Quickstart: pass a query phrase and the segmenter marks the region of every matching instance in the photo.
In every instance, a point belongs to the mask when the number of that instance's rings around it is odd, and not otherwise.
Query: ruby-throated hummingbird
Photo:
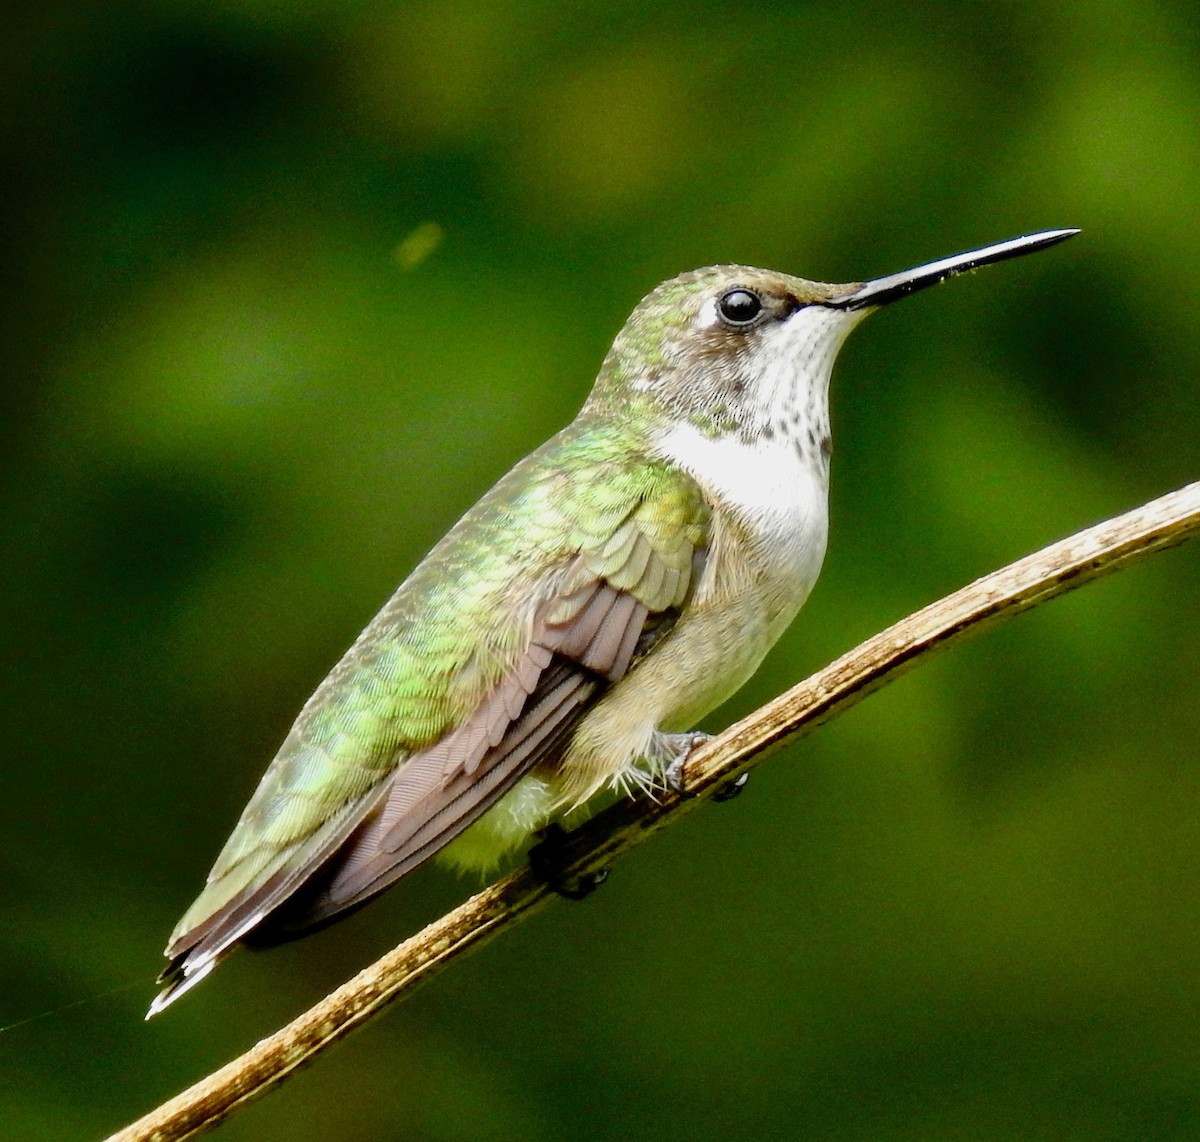
[[[861,284],[821,284],[762,269],[725,264],[685,273],[658,286],[636,307],[609,352],[577,419],[509,472],[462,518],[409,576],[308,701],[244,811],[198,898],[172,933],[152,1015],[202,979],[240,941],[269,944],[317,927],[360,905],[436,853],[461,867],[488,868],[544,827],[607,789],[653,788],[697,739],[686,731],[746,682],[798,611],[816,580],[826,546],[830,436],[827,391],[833,361],[846,336],[869,312],[957,273],[1050,246],[1078,232],[1063,228],[1021,237]]]

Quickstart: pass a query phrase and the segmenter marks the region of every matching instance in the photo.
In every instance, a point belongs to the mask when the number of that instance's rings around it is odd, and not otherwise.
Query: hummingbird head
[[[756,439],[799,428],[806,414],[819,415],[834,358],[846,335],[871,309],[835,308],[829,305],[861,288],[860,284],[840,285],[817,283],[770,270],[737,265],[718,265],[688,272],[661,284],[639,303],[614,343],[589,402],[610,405],[647,401],[675,420],[685,420],[713,437],[730,433]]]
[[[711,437],[734,435],[751,444],[781,437],[819,455],[822,464],[828,451],[828,381],[836,355],[849,332],[873,310],[966,270],[1050,246],[1078,231],[1056,230],[1017,238],[863,283],[827,284],[742,265],[717,265],[685,273],[661,284],[638,304],[611,348],[586,406],[609,412],[644,403],[652,418],[687,423]]]

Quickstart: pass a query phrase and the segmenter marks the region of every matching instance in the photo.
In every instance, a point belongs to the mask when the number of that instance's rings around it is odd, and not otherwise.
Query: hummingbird
[[[826,284],[743,265],[717,265],[684,273],[659,285],[638,304],[617,336],[576,419],[505,475],[444,537],[405,580],[305,704],[225,844],[202,891],[170,936],[152,1016],[199,982],[240,943],[275,944],[323,926],[364,904],[435,854],[459,869],[491,869],[543,830],[605,793],[660,790],[700,737],[691,727],[745,683],[806,601],[825,557],[830,451],[828,387],[835,358],[850,331],[871,312],[956,274],[1049,247],[1079,232],[1059,228],[1022,236],[862,283]]]

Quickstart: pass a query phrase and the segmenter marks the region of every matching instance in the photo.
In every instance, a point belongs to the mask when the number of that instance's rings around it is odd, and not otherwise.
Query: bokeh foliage
[[[238,956],[165,1018],[141,1024],[160,949],[302,700],[404,573],[489,482],[571,416],[624,313],[658,280],[694,265],[741,260],[835,281],[865,277],[1032,229],[1075,224],[1085,234],[1059,249],[958,281],[875,318],[850,342],[836,376],[832,552],[814,598],[757,679],[709,724],[719,727],[891,620],[1010,558],[1199,475],[1200,19],[1191,3],[1120,0],[954,4],[579,3],[83,2],[54,1],[3,17],[0,114],[6,189],[0,412],[4,762],[0,1024],[111,993],[0,1034],[0,1131],[7,1140],[98,1138],[252,1043],[471,887],[430,869],[348,923],[281,951]],[[707,810],[631,857],[586,905],[557,908],[464,963],[275,1095],[220,1128],[224,1139],[944,1139],[1193,1138],[1200,1134],[1199,550],[1182,550],[1080,592],[931,663],[767,765],[737,804]]]

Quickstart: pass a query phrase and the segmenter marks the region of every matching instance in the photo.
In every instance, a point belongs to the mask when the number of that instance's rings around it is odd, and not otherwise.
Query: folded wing
[[[702,567],[707,547],[707,508],[694,487],[672,474],[671,480],[641,491],[607,535],[545,571],[530,636],[469,714],[429,743],[414,750],[380,732],[372,756],[361,764],[338,764],[339,804],[313,827],[317,811],[307,794],[319,787],[323,805],[329,803],[327,751],[308,757],[304,740],[284,749],[257,792],[209,878],[209,887],[180,923],[166,952],[172,961],[159,979],[166,986],[151,1009],[152,1013],[195,984],[241,940],[270,943],[322,924],[365,902],[439,850],[495,804],[524,775],[555,752],[587,709],[636,662],[638,655],[669,632]],[[382,773],[377,759],[382,750],[394,759]],[[273,846],[260,842],[269,823]]]

